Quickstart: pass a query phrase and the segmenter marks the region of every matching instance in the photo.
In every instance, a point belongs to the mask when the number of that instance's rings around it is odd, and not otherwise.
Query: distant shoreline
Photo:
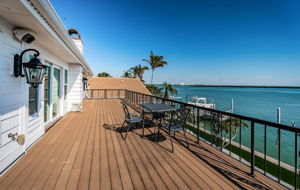
[[[300,86],[264,86],[248,85],[173,85],[176,86],[185,86],[202,87],[226,87],[243,88],[278,88],[295,89],[300,89]]]

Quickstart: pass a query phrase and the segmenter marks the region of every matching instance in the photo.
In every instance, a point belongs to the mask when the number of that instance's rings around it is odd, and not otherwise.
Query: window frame
[[[68,88],[69,77],[69,73],[67,69],[64,69],[64,81],[63,86],[64,96],[64,100],[67,100]]]

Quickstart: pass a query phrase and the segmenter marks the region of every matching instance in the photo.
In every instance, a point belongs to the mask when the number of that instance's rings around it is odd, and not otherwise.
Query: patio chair
[[[137,125],[137,124],[142,122],[143,120],[140,116],[129,112],[127,105],[125,103],[121,102],[122,106],[124,111],[125,117],[123,124],[121,128],[121,131],[122,133],[125,123],[127,124],[127,128],[124,140],[126,140],[127,134],[130,129],[131,129],[133,124]],[[123,138],[123,135],[122,136]]]
[[[169,131],[168,132],[171,143],[172,148],[172,152],[174,152],[173,144],[171,134],[173,131],[174,135],[174,139],[175,137],[175,133],[181,131],[183,131],[184,136],[186,141],[187,147],[188,149],[189,147],[188,140],[186,135],[185,128],[186,121],[190,111],[191,110],[185,107],[183,107],[181,108],[172,115],[174,116],[171,116],[171,120],[167,123],[160,124],[162,125],[160,126],[164,128]]]

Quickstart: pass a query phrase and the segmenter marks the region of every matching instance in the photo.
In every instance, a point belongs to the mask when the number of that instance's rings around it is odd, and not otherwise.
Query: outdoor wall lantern
[[[39,84],[40,84],[43,82],[43,78],[45,73],[45,70],[46,66],[41,63],[39,59],[36,58],[39,56],[39,52],[37,50],[33,49],[25,49],[20,55],[16,54],[14,57],[14,75],[17,77],[21,76],[22,77],[26,76],[26,79],[27,83],[31,85],[31,87],[37,88]],[[25,63],[22,62],[23,55],[28,51],[32,51],[36,52],[33,57],[29,62]],[[25,76],[22,72],[22,66],[24,68]]]

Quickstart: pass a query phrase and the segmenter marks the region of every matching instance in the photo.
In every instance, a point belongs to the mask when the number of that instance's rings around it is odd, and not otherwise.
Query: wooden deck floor
[[[166,140],[158,144],[140,136],[140,128],[129,133],[125,142],[120,133],[114,130],[122,125],[123,113],[119,100],[90,100],[85,102],[83,113],[69,113],[47,132],[42,139],[38,142],[10,169],[0,178],[0,189],[73,189],[169,189],[173,190],[178,189],[283,189],[278,184],[259,174],[254,177],[248,176],[249,168],[235,160],[207,145],[203,142],[199,144],[193,142],[194,138],[190,135],[191,151],[186,149],[179,141],[174,143],[175,153],[170,152],[170,141]]]

